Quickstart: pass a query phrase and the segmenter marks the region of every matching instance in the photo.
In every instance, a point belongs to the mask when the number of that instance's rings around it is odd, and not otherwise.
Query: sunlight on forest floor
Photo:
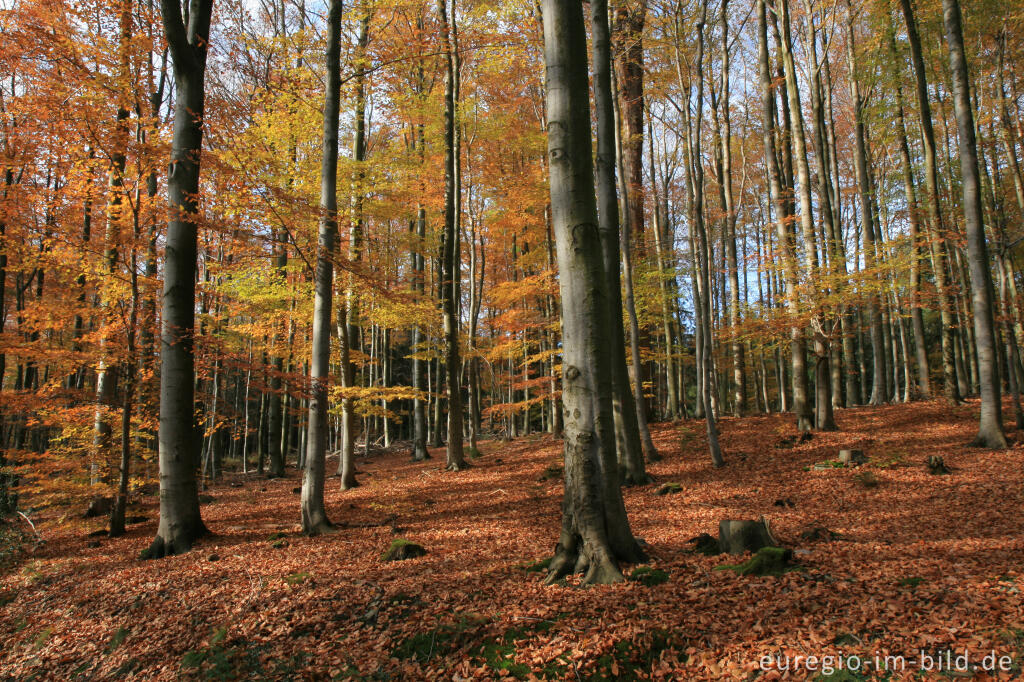
[[[231,475],[207,492],[214,500],[202,506],[204,519],[214,534],[187,555],[149,562],[137,558],[156,532],[156,496],[131,510],[149,517],[116,541],[87,537],[104,519],[40,526],[46,542],[0,580],[0,678],[188,679],[483,679],[504,676],[567,679],[673,678],[678,679],[774,679],[779,673],[758,670],[763,656],[904,654],[908,662],[893,680],[918,674],[910,659],[923,651],[969,650],[975,663],[991,651],[1011,656],[1018,671],[1024,651],[1023,551],[1024,446],[994,453],[965,447],[976,429],[977,401],[958,408],[935,402],[837,411],[840,432],[815,434],[809,442],[792,444],[792,419],[784,414],[720,420],[726,468],[712,470],[705,448],[703,421],[654,425],[654,440],[666,459],[650,466],[655,483],[625,491],[633,532],[649,544],[651,570],[612,587],[544,586],[536,562],[550,556],[558,534],[562,480],[544,472],[559,462],[560,444],[544,435],[481,444],[482,454],[465,473],[445,473],[442,450],[426,463],[410,463],[406,449],[357,461],[362,487],[343,493],[328,479],[327,508],[341,532],[317,539],[298,536],[298,474],[277,481]],[[750,577],[713,569],[736,558],[693,554],[687,541],[701,533],[715,534],[722,519],[755,519],[762,515],[802,569],[774,577]],[[813,466],[835,458],[839,448],[861,448],[870,460],[860,470]],[[380,557],[398,537],[424,546],[424,557],[385,563]],[[923,463],[932,454],[942,455],[952,474],[930,476]],[[840,535],[837,539],[801,537],[819,526]],[[655,494],[667,482],[681,484],[677,494]]]

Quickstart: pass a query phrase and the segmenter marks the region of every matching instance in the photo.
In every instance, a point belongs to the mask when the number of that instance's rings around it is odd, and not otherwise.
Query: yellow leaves
[[[408,386],[380,387],[375,386],[367,387],[358,386],[352,387],[335,386],[330,386],[329,393],[330,404],[329,411],[333,414],[341,414],[344,400],[351,400],[354,412],[361,417],[376,416],[397,420],[401,420],[401,415],[385,407],[385,403],[398,401],[418,399],[425,400],[428,395],[425,391],[420,391]]]

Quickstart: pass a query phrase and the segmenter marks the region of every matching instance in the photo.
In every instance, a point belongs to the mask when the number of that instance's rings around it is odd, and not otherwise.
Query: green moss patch
[[[406,560],[424,556],[427,552],[422,546],[403,538],[394,538],[387,550],[381,555],[381,560],[386,562]]]
[[[714,570],[733,570],[737,575],[772,576],[778,576],[791,571],[800,570],[800,567],[791,564],[792,550],[778,547],[762,547],[748,560],[739,564],[726,564],[719,566]]]
[[[613,645],[611,651],[601,656],[596,660],[593,671],[586,679],[599,681],[647,679],[654,663],[660,659],[662,652],[671,648],[680,648],[680,642],[674,641],[670,632],[663,629],[656,629],[637,638],[620,640]]]
[[[647,566],[638,566],[632,573],[628,579],[633,582],[638,582],[648,587],[656,586],[669,581],[669,575],[664,570]]]
[[[283,578],[286,583],[293,586],[303,584],[309,580],[310,576],[309,572],[296,572],[288,575]]]

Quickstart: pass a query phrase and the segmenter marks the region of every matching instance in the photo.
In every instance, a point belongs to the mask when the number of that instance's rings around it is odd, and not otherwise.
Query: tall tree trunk
[[[883,331],[877,289],[881,285],[871,284],[879,281],[879,274],[876,270],[875,230],[872,223],[873,215],[865,130],[865,104],[861,96],[855,53],[854,17],[850,8],[847,47],[850,72],[850,88],[854,111],[855,145],[854,161],[859,191],[861,228],[864,261],[871,292],[866,306],[869,322],[872,353],[872,376],[870,397],[867,403],[876,406],[886,402],[885,361]]]
[[[565,491],[560,539],[549,568],[548,583],[574,571],[583,571],[585,583],[610,583],[624,580],[617,561],[639,561],[643,554],[630,529],[619,485],[611,410],[611,359],[604,335],[609,323],[608,297],[594,191],[585,27],[581,4],[543,0],[551,212],[557,247],[563,326],[563,374]]]
[[[793,152],[796,164],[798,192],[800,207],[799,215],[804,253],[804,266],[808,280],[813,287],[820,280],[810,185],[811,177],[807,156],[798,82],[791,41],[790,20],[788,0],[780,0],[782,18],[781,43],[785,80],[790,112]],[[823,329],[824,323],[822,312],[817,311],[811,324],[815,331],[814,351],[816,356],[816,407],[814,415],[814,427],[824,430],[835,430],[831,401],[831,387],[829,375],[830,355]],[[806,392],[803,397],[803,408],[795,385],[794,394],[794,407],[798,417],[798,428],[804,430],[802,421],[811,417]]]
[[[118,266],[118,246],[129,237],[125,227],[126,207],[124,177],[129,132],[128,127],[129,113],[128,106],[123,99],[118,105],[115,123],[113,147],[110,155],[111,163],[108,175],[108,194],[107,219],[104,242],[103,263],[104,272],[111,281],[116,277]],[[112,426],[109,420],[114,404],[120,363],[111,356],[108,338],[112,304],[110,293],[100,289],[100,319],[99,360],[96,385],[96,409],[94,419],[94,444],[97,465],[106,468],[112,464]],[[131,80],[129,60],[132,22],[132,0],[121,0],[119,10],[118,73],[122,87],[129,88]],[[121,93],[126,100],[130,93]]]
[[[450,22],[446,0],[438,0],[438,11],[442,26],[443,53],[445,57],[444,164],[445,184],[444,227],[442,249],[442,272],[440,282],[444,321],[445,345],[445,359],[448,381],[448,424],[446,466],[448,470],[457,471],[467,467],[463,451],[463,421],[461,391],[461,364],[459,348],[459,287],[460,271],[457,194],[461,191],[457,184],[455,125],[456,108],[455,93],[457,74],[457,53],[454,0]]]
[[[340,53],[342,0],[331,0],[328,11],[326,60],[327,80],[323,112],[323,138],[321,163],[320,212],[314,292],[314,311],[311,347],[310,380],[310,396],[301,500],[301,522],[303,533],[314,535],[333,530],[333,525],[327,517],[324,501],[325,465],[329,425],[327,391],[330,372],[330,346],[333,286],[333,261],[336,250],[337,224],[337,178],[341,75],[340,70]]]
[[[359,28],[354,56],[354,123],[352,158],[354,166],[351,180],[350,229],[348,257],[351,264],[362,261],[363,241],[363,186],[366,145],[365,88],[366,50],[369,37],[370,9],[365,1],[360,7]],[[355,374],[351,352],[359,337],[359,303],[353,275],[349,272],[345,292],[344,314],[339,310],[337,324],[341,353],[340,374],[342,388],[349,389],[355,387]],[[350,395],[342,398],[341,439],[338,468],[341,490],[347,490],[358,486],[354,461],[355,423],[354,402]],[[367,447],[370,439],[368,432],[365,436]]]
[[[953,299],[948,282],[946,269],[947,245],[943,227],[938,182],[935,139],[927,86],[927,78],[920,39],[910,0],[899,0],[904,16],[915,74],[916,90],[921,122],[921,130],[924,152],[925,180],[929,238],[933,274],[939,300],[941,325],[941,340],[944,382],[944,393],[947,399],[955,404],[961,402],[961,395],[958,389],[955,361],[955,328]]]
[[[920,291],[922,254],[919,218],[919,210],[905,123],[903,90],[899,82],[899,74],[894,72],[897,98],[897,134],[899,142],[911,243],[911,259],[909,276],[911,317],[914,340],[918,391],[921,398],[931,399],[930,373],[928,363]],[[893,64],[897,63],[894,32],[890,32],[890,53]]]
[[[722,0],[720,7],[721,42],[721,141],[722,189],[724,200],[724,238],[729,282],[729,323],[732,329],[731,351],[733,362],[733,405],[735,416],[743,416],[747,409],[744,346],[738,336],[739,314],[739,272],[737,260],[736,229],[738,215],[734,206],[733,191],[731,122],[730,111],[730,83],[729,79],[730,59],[728,24],[728,0]]]
[[[970,82],[963,40],[961,11],[958,0],[943,0],[943,18],[950,59],[953,84],[953,95],[958,133],[963,207],[967,239],[975,336],[978,360],[978,374],[981,403],[979,431],[972,444],[982,447],[993,448],[1005,448],[1008,444],[1003,430],[998,359],[996,348],[991,272],[984,231],[982,212],[981,189],[974,121],[970,97]]]
[[[698,398],[703,404],[708,444],[713,466],[717,468],[725,465],[718,438],[717,413],[712,403],[712,393],[715,389],[712,365],[712,315],[710,276],[709,242],[704,215],[704,174],[701,149],[701,133],[703,113],[705,34],[704,35],[708,0],[702,0],[700,13],[697,25],[696,84],[696,120],[693,125],[691,164],[692,206],[692,221],[697,240],[697,268],[696,305],[700,308],[699,323],[701,329],[702,353],[698,371],[702,379],[701,393]],[[680,18],[677,14],[675,27],[678,33]],[[690,125],[686,132],[690,137]]]
[[[171,169],[168,176],[168,220],[162,306],[159,444],[160,490],[160,519],[156,537],[147,551],[149,557],[155,558],[187,552],[195,540],[207,532],[200,515],[196,477],[200,444],[195,423],[194,378],[195,285],[197,261],[198,198],[204,110],[206,58],[213,1],[209,0],[190,0],[187,27],[184,22],[180,0],[161,0],[164,30],[173,61],[176,92]]]

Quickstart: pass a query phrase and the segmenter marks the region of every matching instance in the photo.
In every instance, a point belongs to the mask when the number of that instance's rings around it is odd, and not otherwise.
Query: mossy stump
[[[638,566],[627,579],[632,582],[637,582],[645,586],[650,587],[660,585],[668,581],[669,577],[668,573],[661,569],[648,566]]]
[[[682,492],[682,488],[681,484],[673,482],[667,482],[660,486],[656,491],[657,495],[661,496],[680,493]]]
[[[397,538],[392,541],[390,546],[382,555],[381,560],[385,562],[406,560],[421,557],[426,554],[426,550],[420,545],[402,538]]]
[[[724,520],[720,522],[719,531],[719,546],[721,551],[734,555],[749,552],[755,552],[764,547],[774,547],[778,544],[771,534],[766,520],[762,517],[758,520]]]
[[[867,460],[862,450],[856,449],[841,449],[838,454],[838,459],[844,466],[856,466],[867,462]]]
[[[731,565],[727,564],[717,567],[716,570],[733,570],[737,575],[772,576],[778,576],[798,568],[790,564],[794,553],[790,549],[778,547],[762,547],[749,559],[743,563]]]

